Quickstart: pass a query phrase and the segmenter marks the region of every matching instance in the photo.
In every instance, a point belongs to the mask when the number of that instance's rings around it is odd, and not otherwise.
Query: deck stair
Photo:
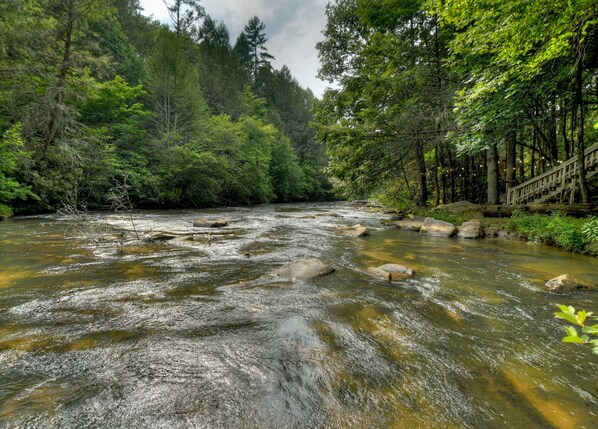
[[[579,164],[576,156],[547,172],[513,188],[508,189],[507,196],[507,204],[513,205],[533,203],[535,204],[544,203],[553,200],[566,201],[567,196],[570,203],[574,202],[575,191],[578,185],[578,176]],[[596,144],[585,150],[585,165],[587,172],[587,179],[598,174],[598,144]]]

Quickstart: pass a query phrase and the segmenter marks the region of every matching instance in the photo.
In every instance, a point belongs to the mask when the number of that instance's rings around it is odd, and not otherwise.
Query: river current
[[[541,291],[547,279],[567,273],[589,283],[598,284],[598,258],[573,255],[540,245],[496,239],[474,241],[436,238],[381,226],[384,214],[366,212],[343,204],[296,204],[205,210],[153,211],[128,213],[93,213],[75,217],[53,215],[16,218],[0,223],[0,428],[291,428],[598,428],[598,359],[588,347],[562,344],[564,323],[553,318],[557,303],[598,311],[598,293],[583,292],[561,297]],[[333,266],[337,272],[314,280],[290,282],[254,282],[286,262],[315,257]],[[415,269],[415,277],[392,284],[367,275],[366,268],[387,263],[399,263]],[[121,231],[137,230],[140,237],[158,231],[195,235],[195,241],[145,242]],[[230,225],[216,231],[192,228],[194,217],[225,217]],[[356,239],[337,234],[336,229],[358,223],[371,227],[371,236]]]

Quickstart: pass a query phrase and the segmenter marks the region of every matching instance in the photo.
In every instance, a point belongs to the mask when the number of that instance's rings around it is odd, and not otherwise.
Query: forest
[[[0,213],[62,210],[102,209],[125,204],[131,207],[194,207],[328,199],[331,195],[330,183],[321,172],[327,158],[310,125],[314,95],[299,85],[286,66],[275,71],[266,44],[265,24],[257,17],[251,18],[233,46],[225,23],[213,20],[198,0],[173,0],[166,3],[173,24],[169,28],[143,15],[138,0],[8,0],[0,2]]]
[[[507,187],[523,183],[576,156],[580,162],[576,202],[589,203],[596,194],[596,182],[588,179],[583,157],[584,149],[598,143],[598,3],[593,0],[554,1],[454,0],[334,0],[328,4],[325,39],[317,45],[321,62],[320,77],[338,83],[338,89],[328,91],[315,108],[315,120],[318,139],[327,145],[330,164],[328,168],[335,186],[347,195],[360,196],[376,195],[380,201],[395,205],[435,205],[463,200],[479,203],[497,204],[504,201]]]
[[[598,187],[585,167],[583,151],[598,142],[598,6],[594,0],[550,1],[333,0],[326,7],[327,23],[317,49],[321,64],[319,77],[333,84],[320,101],[296,82],[287,66],[275,71],[267,46],[266,25],[257,17],[251,18],[233,45],[226,24],[212,19],[199,0],[166,1],[172,22],[169,28],[143,15],[138,0],[4,0],[0,5],[0,211],[24,212],[56,210],[64,207],[98,209],[126,204],[131,207],[189,207],[369,197],[387,205],[407,207],[438,205],[463,200],[484,204],[504,203],[507,189],[540,175],[576,156],[579,162],[578,189],[569,202],[591,203]]]

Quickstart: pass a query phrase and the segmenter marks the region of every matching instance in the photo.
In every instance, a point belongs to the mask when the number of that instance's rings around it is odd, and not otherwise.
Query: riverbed
[[[17,428],[568,428],[598,428],[598,359],[589,348],[561,343],[564,324],[553,317],[557,302],[598,312],[598,293],[582,292],[560,297],[540,290],[546,280],[567,273],[584,282],[598,284],[598,259],[570,254],[554,248],[500,239],[472,241],[431,237],[381,226],[384,214],[366,212],[343,204],[292,204],[205,210],[147,211],[128,213],[93,213],[73,217],[54,215],[16,218],[0,223],[0,427]],[[267,273],[288,262],[303,258],[318,258],[336,268],[336,273],[307,282],[255,282]],[[414,268],[415,277],[391,284],[367,275],[366,268],[394,262]],[[198,217],[224,217],[231,223],[216,231],[194,229],[191,222]],[[144,242],[142,238],[157,230],[193,236],[193,241]],[[337,228],[358,223],[371,227],[371,236],[356,239],[337,234]]]

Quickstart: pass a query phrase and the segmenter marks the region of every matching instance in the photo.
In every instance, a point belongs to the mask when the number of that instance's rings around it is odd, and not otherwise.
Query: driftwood
[[[529,204],[527,205],[494,205],[484,206],[482,213],[484,217],[496,218],[499,217],[511,217],[514,211],[516,211],[528,214],[549,214],[557,212],[560,212],[573,217],[584,217],[590,215],[598,215],[598,205],[594,204]]]

